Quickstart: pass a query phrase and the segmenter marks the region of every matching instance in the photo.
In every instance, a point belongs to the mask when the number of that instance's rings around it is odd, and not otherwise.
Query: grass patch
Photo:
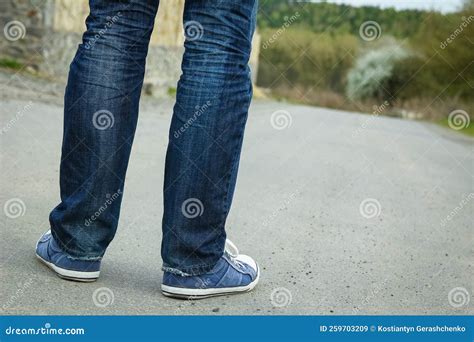
[[[173,87],[169,87],[167,91],[167,94],[172,97],[176,96],[177,89]]]
[[[0,68],[6,68],[10,69],[19,70],[23,68],[24,66],[23,64],[13,59],[4,58],[0,58]]]
[[[462,129],[458,130],[457,131],[464,134],[474,137],[474,126],[471,122],[468,126]],[[441,119],[443,120],[439,120],[437,123],[454,131],[456,131],[455,130],[450,127],[449,124],[448,119]]]

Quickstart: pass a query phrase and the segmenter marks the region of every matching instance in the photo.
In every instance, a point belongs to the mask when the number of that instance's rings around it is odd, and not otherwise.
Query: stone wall
[[[77,46],[81,41],[81,36],[85,28],[85,20],[89,10],[87,0],[0,0],[0,27],[4,28],[13,22],[10,28],[13,33],[18,32],[24,38],[18,39],[14,36],[0,40],[0,58],[12,58],[43,74],[65,81],[70,63],[74,56]],[[145,77],[145,87],[149,92],[159,95],[165,94],[169,88],[174,88],[181,72],[180,67],[183,50],[184,37],[182,23],[182,14],[185,0],[161,0],[153,34],[151,39]],[[250,63],[255,80],[260,42],[257,34],[254,38],[254,47]]]
[[[27,0],[0,0],[0,29],[2,29],[0,43],[0,57],[7,57],[31,66],[37,68],[41,63],[43,58],[42,54],[43,40],[47,32],[46,22],[44,14],[48,12],[46,9],[47,3],[45,2],[39,6],[33,5],[31,1]]]

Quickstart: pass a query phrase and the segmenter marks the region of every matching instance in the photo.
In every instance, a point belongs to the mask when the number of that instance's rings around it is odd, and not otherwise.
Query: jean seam
[[[230,179],[231,181],[232,174],[234,167],[238,167],[235,165],[237,161],[236,160],[239,154],[240,154],[239,149],[239,145],[242,146],[243,137],[248,114],[246,114],[244,125],[244,129],[241,130],[238,137],[236,146],[234,148],[232,159],[232,167],[230,171],[226,177],[226,190],[224,202],[224,221],[227,216],[230,209],[229,198],[230,188],[231,184]],[[247,101],[247,106],[249,106],[251,101]],[[252,96],[251,92],[250,94],[250,98]]]

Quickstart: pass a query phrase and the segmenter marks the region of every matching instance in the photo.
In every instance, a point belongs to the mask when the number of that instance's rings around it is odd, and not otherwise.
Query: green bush
[[[423,63],[419,68],[413,81],[419,91],[426,95],[431,96],[454,97],[467,100],[472,100],[474,81],[474,50],[472,46],[474,39],[474,20],[473,11],[466,11],[458,14],[456,20],[447,20],[441,15],[434,15],[428,19],[418,34],[412,41],[412,45],[423,57]]]
[[[330,89],[336,91],[343,91],[345,87],[345,76],[352,65],[358,42],[356,37],[347,34],[335,36],[328,34],[317,34],[307,31],[289,28],[278,35],[271,29],[262,31],[262,44],[257,85],[275,88],[279,86],[285,86],[289,87],[299,85],[314,88]]]

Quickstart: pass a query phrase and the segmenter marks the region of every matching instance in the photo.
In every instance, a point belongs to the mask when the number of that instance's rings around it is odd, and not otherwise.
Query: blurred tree
[[[260,28],[280,28],[286,19],[283,18],[293,16],[295,12],[299,12],[301,18],[293,26],[302,29],[306,29],[316,33],[334,33],[338,34],[349,33],[358,35],[360,25],[366,21],[372,20],[378,22],[382,27],[384,33],[400,38],[405,38],[414,35],[418,30],[430,13],[416,10],[408,10],[398,11],[393,8],[383,9],[371,6],[355,7],[343,4],[300,2],[302,1],[274,0],[267,0],[260,3],[258,23]]]
[[[378,50],[371,50],[358,58],[353,68],[349,71],[347,79],[347,94],[350,99],[357,100],[363,100],[369,98],[375,98],[382,100],[392,101],[395,89],[392,88],[392,80],[394,73],[396,63],[405,59],[410,56],[410,52],[396,43],[379,48]]]

